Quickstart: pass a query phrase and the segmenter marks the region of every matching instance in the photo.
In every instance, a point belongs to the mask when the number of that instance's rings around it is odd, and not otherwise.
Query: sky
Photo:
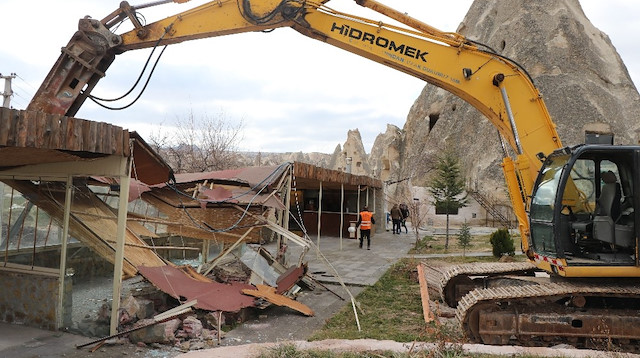
[[[198,40],[168,46],[146,90],[135,104],[125,110],[109,111],[87,100],[75,117],[111,123],[139,133],[147,140],[161,131],[170,133],[176,120],[192,113],[197,118],[221,118],[232,125],[242,122],[242,139],[238,144],[239,150],[269,152],[313,152],[332,153],[337,145],[345,142],[348,130],[359,129],[365,149],[369,153],[377,135],[386,131],[387,123],[403,128],[411,106],[426,84],[422,81],[327,44],[312,40],[288,28],[281,28],[269,33],[250,33]],[[12,107],[24,109],[76,30],[78,19],[88,15],[99,20],[117,8],[121,0],[0,0],[0,74],[14,73]],[[608,35],[624,61],[636,86],[640,85],[640,50],[634,40],[640,32],[640,0],[580,0],[584,12],[594,25]],[[392,7],[443,31],[455,31],[473,0],[378,0]],[[144,49],[127,52],[118,56],[91,94],[105,98],[119,97],[134,84],[151,50]],[[192,1],[184,4],[167,4],[141,10],[147,21],[152,22],[191,8],[206,1]],[[355,5],[353,0],[332,0],[327,5],[334,9],[376,20],[388,21],[381,15]],[[131,0],[132,5],[150,2]]]

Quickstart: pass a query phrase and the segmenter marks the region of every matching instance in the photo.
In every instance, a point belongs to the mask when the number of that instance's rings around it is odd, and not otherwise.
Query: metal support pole
[[[357,220],[361,219],[359,215],[361,211],[360,206],[361,198],[360,196],[361,188],[359,184],[357,187],[357,203],[356,214]],[[356,239],[359,239],[360,237],[360,229],[356,229]]]
[[[116,236],[116,241],[113,278],[113,296],[110,326],[110,334],[116,334],[118,325],[118,314],[122,285],[123,266],[126,223],[129,192],[130,180],[131,157],[122,157],[121,162],[120,191],[118,209],[118,218]]]
[[[285,209],[283,212],[282,223],[282,227],[287,231],[289,231],[289,219],[291,215],[290,211],[291,201],[291,196],[293,177],[292,179],[293,173],[292,167],[290,170],[284,186],[285,194]],[[278,238],[278,245],[277,245],[279,252],[285,252],[282,258],[282,264],[288,267],[288,256],[287,252],[282,250],[285,245],[288,245],[288,241],[287,237],[279,234],[277,234]]]
[[[366,201],[366,206],[369,207],[369,194],[370,194],[369,190],[369,186],[367,186],[366,191],[366,196],[365,203]],[[375,210],[370,210],[373,211]]]
[[[373,208],[372,212],[375,214],[377,212],[376,203],[376,193],[377,189],[374,188],[373,191]],[[381,221],[379,218],[379,216],[378,215],[378,220]]]
[[[3,231],[1,230],[3,226],[2,225],[3,220],[4,198],[5,198],[4,193],[4,188],[5,186],[3,182],[0,182],[0,247],[3,242],[2,237],[2,235]],[[6,239],[8,240],[8,235]]]
[[[342,252],[343,246],[343,238],[344,218],[344,183],[341,183],[341,199],[340,220],[340,249]]]
[[[60,262],[58,295],[56,325],[56,329],[61,328],[63,324],[64,308],[64,298],[66,270],[67,253],[67,249],[69,230],[69,221],[71,208],[73,182],[72,184],[72,176],[68,174],[66,182],[65,197],[63,220],[63,232],[61,238],[61,251]]]
[[[321,181],[320,180],[319,187],[318,209],[317,234],[317,245],[316,245],[318,249],[320,248],[320,244],[321,226],[322,203],[323,186],[323,182]]]

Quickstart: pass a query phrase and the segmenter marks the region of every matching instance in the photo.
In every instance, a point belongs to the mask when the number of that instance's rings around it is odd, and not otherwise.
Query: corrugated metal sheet
[[[140,266],[138,269],[140,273],[155,286],[164,292],[177,299],[181,302],[185,302],[197,299],[196,308],[212,311],[236,312],[245,307],[251,307],[255,305],[255,299],[242,293],[242,289],[255,290],[255,287],[251,285],[240,283],[225,284],[216,282],[205,282],[193,278],[178,268],[170,266],[156,267],[150,267]]]
[[[196,173],[184,173],[175,175],[176,183],[188,183],[208,180],[211,181],[228,181],[248,184],[251,187],[269,185],[274,183],[281,178],[282,174],[289,168],[290,164],[286,164],[277,166],[269,166],[251,167],[219,171]]]

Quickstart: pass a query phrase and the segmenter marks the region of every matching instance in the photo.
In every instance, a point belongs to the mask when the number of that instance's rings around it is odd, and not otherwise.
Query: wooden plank
[[[25,147],[27,134],[28,134],[25,125],[26,122],[25,117],[27,115],[25,111],[18,111],[19,115],[14,118],[14,123],[13,125],[15,142],[15,146],[21,147]]]
[[[94,152],[94,148],[95,138],[92,137],[92,128],[95,124],[95,122],[83,121],[77,120],[80,126],[80,130],[79,137],[83,140],[79,144],[80,151]]]
[[[98,123],[96,122],[83,121],[83,132],[84,130],[83,137],[83,150],[90,152],[98,153],[102,153],[98,144],[98,138],[97,134],[98,130]]]
[[[0,146],[23,147],[46,149],[55,149],[130,156],[128,131],[108,123],[89,121],[71,117],[67,117],[38,111],[14,110],[0,107]]]
[[[14,116],[16,111],[6,108],[0,108],[0,145],[4,146],[9,145],[8,142],[12,120],[10,119]]]
[[[64,193],[51,193],[58,195],[55,200],[50,200],[41,195],[31,195],[38,192],[37,187],[30,182],[26,181],[8,180],[3,181],[8,185],[24,194],[31,201],[41,209],[45,211],[59,223],[62,223],[63,211],[63,207],[57,204],[56,200],[58,201],[64,203]],[[94,234],[89,228],[83,225],[72,216],[69,223],[70,230],[70,234],[75,237],[80,239],[83,243],[89,247],[101,256],[106,258],[111,257],[111,262],[113,262],[114,250],[100,241],[102,240]],[[137,273],[136,267],[125,261],[123,269],[125,275],[132,276]]]
[[[125,246],[135,247],[150,250],[163,250],[196,251],[201,251],[201,248],[178,246],[154,246],[142,245],[130,243],[125,243]],[[106,240],[107,242],[115,244],[116,242],[117,241],[110,240]]]
[[[98,198],[87,187],[76,187],[72,203],[72,211],[78,213],[71,216],[70,223],[70,234],[78,239],[108,261],[113,262],[115,250],[113,246],[109,241],[116,241],[117,216],[111,208]],[[63,208],[57,203],[64,202],[64,192],[54,191],[44,191],[29,181],[21,181],[5,180],[6,183],[22,193],[41,209],[45,211],[60,223],[63,213]],[[125,231],[125,258],[123,270],[125,275],[132,276],[137,273],[137,266],[143,266],[153,267],[165,265],[164,261],[151,250],[139,246],[146,246],[146,243],[129,230]]]
[[[365,176],[360,176],[329,169],[317,167],[306,163],[294,162],[293,166],[294,168],[294,174],[296,177],[325,182],[342,183],[355,186],[359,185],[363,186],[367,186],[375,188],[382,188],[382,183],[380,180]]]
[[[36,120],[37,112],[33,112],[21,111],[24,113],[22,127],[21,132],[21,136],[24,136],[24,147],[34,147],[35,145],[34,139],[36,130],[35,129],[35,124]]]
[[[127,157],[131,156],[132,150],[131,152],[130,143],[130,139],[129,132],[123,129],[122,134],[123,135],[122,142],[122,150],[121,154],[126,157]]]
[[[42,112],[37,112],[35,117],[35,125],[33,139],[33,148],[44,148],[43,143],[44,145],[44,134],[46,123],[46,114]]]
[[[114,141],[113,141],[115,133],[113,125],[109,124],[105,124],[104,129],[103,127],[104,132],[105,130],[104,135],[99,136],[102,138],[101,148],[103,153],[109,154],[113,154],[114,150],[113,145]]]
[[[51,114],[47,114],[45,121],[43,137],[43,148],[56,149],[60,147],[61,127],[60,117],[56,115]]]
[[[60,129],[59,134],[60,141],[58,147],[58,148],[63,149],[67,149],[67,140],[66,138],[70,135],[68,126],[69,118],[70,117],[62,116],[59,121],[60,125]]]
[[[256,297],[263,298],[272,303],[281,306],[285,306],[291,308],[308,316],[313,316],[314,312],[312,309],[305,305],[300,302],[291,299],[282,295],[280,295],[275,292],[275,288],[265,285],[261,285],[256,285],[257,290],[242,289],[242,293],[252,296]]]
[[[418,277],[420,289],[423,311],[424,318],[426,323],[433,322],[434,318],[431,311],[429,306],[430,302],[427,283],[424,271],[424,268],[422,264],[417,265]]]
[[[67,136],[66,140],[65,147],[68,150],[74,151],[78,151],[82,150],[81,123],[74,118],[70,117],[67,117]]]

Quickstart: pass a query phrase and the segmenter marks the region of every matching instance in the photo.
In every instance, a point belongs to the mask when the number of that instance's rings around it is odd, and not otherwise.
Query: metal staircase
[[[512,228],[512,224],[510,220],[506,217],[498,210],[496,208],[493,202],[488,198],[476,190],[471,189],[467,189],[467,193],[469,193],[473,199],[481,205],[492,217],[500,222],[504,227],[508,228]]]

